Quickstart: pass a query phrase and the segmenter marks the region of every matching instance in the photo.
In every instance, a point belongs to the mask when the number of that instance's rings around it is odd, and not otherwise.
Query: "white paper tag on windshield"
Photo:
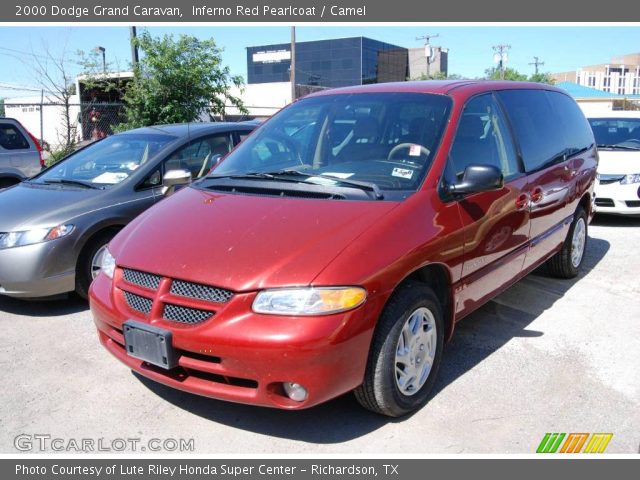
[[[421,149],[420,145],[412,144],[409,149],[409,156],[420,156],[421,154]]]
[[[116,184],[121,182],[127,178],[129,174],[122,172],[106,172],[92,179],[92,183],[112,184]]]
[[[398,167],[394,168],[392,172],[392,176],[407,179],[411,179],[413,175],[414,171],[409,169],[397,168]]]
[[[328,185],[334,185],[339,182],[340,179],[347,179],[354,175],[354,173],[325,172],[321,173],[325,176],[329,176],[337,178],[336,180],[328,179],[330,178],[312,176],[312,177],[308,178],[319,184]]]

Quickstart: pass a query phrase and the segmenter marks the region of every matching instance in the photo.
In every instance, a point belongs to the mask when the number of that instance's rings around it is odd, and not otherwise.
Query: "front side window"
[[[212,172],[213,176],[234,176],[252,173],[279,173],[291,170],[304,173],[308,182],[341,186],[340,179],[352,181],[373,183],[381,190],[388,192],[384,198],[405,196],[419,187],[431,164],[447,119],[451,103],[449,96],[411,93],[368,93],[318,96],[302,100],[283,110],[240,145]],[[327,177],[336,178],[333,183]],[[389,192],[405,192],[396,195]]]
[[[502,113],[492,94],[485,94],[470,100],[465,106],[461,115],[453,144],[450,152],[448,170],[453,178],[447,179],[452,183],[461,180],[467,166],[471,164],[482,164],[494,166],[501,170],[506,179],[519,173],[519,169],[516,151],[508,128]]]
[[[99,188],[120,183],[128,178],[136,170],[152,158],[165,147],[177,139],[172,135],[153,133],[126,133],[108,137],[87,147],[68,157],[38,177],[34,181],[38,183],[72,183]]]
[[[212,168],[214,159],[217,155],[224,156],[232,149],[232,141],[230,133],[224,133],[203,138],[192,142],[181,148],[170,156],[167,160],[165,166],[165,171],[178,169],[182,169],[190,171],[193,179],[199,178],[208,172]]]

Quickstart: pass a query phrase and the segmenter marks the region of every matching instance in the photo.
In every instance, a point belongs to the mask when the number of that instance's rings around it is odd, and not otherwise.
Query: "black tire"
[[[384,309],[374,333],[363,384],[354,391],[357,400],[364,408],[386,416],[398,417],[418,409],[426,403],[434,384],[441,361],[444,342],[444,326],[441,305],[433,290],[423,283],[413,282],[405,285],[395,292]],[[402,393],[396,381],[396,353],[401,332],[407,320],[418,308],[426,308],[433,314],[436,327],[436,349],[431,368],[426,381],[419,390],[409,396]]]
[[[108,244],[117,232],[109,230],[99,233],[88,241],[79,256],[76,268],[76,293],[82,298],[86,300],[88,297],[88,292],[92,279],[92,261],[99,249]]]
[[[566,238],[560,251],[547,261],[547,267],[550,274],[555,277],[559,278],[568,279],[576,277],[584,260],[588,239],[588,222],[586,213],[581,206],[575,211],[574,219],[570,227]],[[579,222],[583,222],[584,230],[584,241],[582,254],[578,263],[575,266],[572,257],[574,248],[573,243],[573,238],[576,227]]]

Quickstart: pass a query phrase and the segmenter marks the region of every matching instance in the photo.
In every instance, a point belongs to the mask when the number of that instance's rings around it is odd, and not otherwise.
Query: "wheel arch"
[[[415,282],[423,283],[432,288],[440,301],[443,311],[443,319],[445,326],[445,342],[449,341],[452,336],[454,328],[454,304],[451,273],[446,265],[439,263],[430,263],[416,269],[410,273],[395,287],[394,292],[408,283]]]

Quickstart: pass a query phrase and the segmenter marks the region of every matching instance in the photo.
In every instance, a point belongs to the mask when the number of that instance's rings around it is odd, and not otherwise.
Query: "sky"
[[[296,32],[298,41],[359,36],[365,36],[409,48],[422,46],[423,42],[415,38],[427,34],[439,34],[431,43],[449,48],[449,73],[471,78],[482,76],[485,70],[493,65],[493,44],[511,44],[508,66],[526,74],[533,73],[533,66],[529,65],[535,55],[544,63],[540,71],[553,72],[576,70],[579,66],[609,62],[611,57],[640,51],[640,27],[596,26],[485,26],[433,26],[384,26],[364,27],[320,26],[316,27],[298,26]],[[36,94],[17,90],[13,87],[37,87],[30,59],[31,54],[41,55],[46,48],[58,57],[64,49],[68,57],[70,71],[80,71],[75,63],[75,52],[79,50],[89,51],[98,46],[105,47],[107,62],[121,70],[127,70],[131,57],[128,27],[96,27],[92,26],[46,27],[0,26],[0,97],[9,98]],[[214,38],[223,51],[223,60],[230,68],[232,73],[246,77],[246,47],[290,42],[290,28],[282,26],[247,27],[235,26],[206,26],[200,27],[178,26],[174,27],[145,27],[154,35],[186,33],[201,38]]]

